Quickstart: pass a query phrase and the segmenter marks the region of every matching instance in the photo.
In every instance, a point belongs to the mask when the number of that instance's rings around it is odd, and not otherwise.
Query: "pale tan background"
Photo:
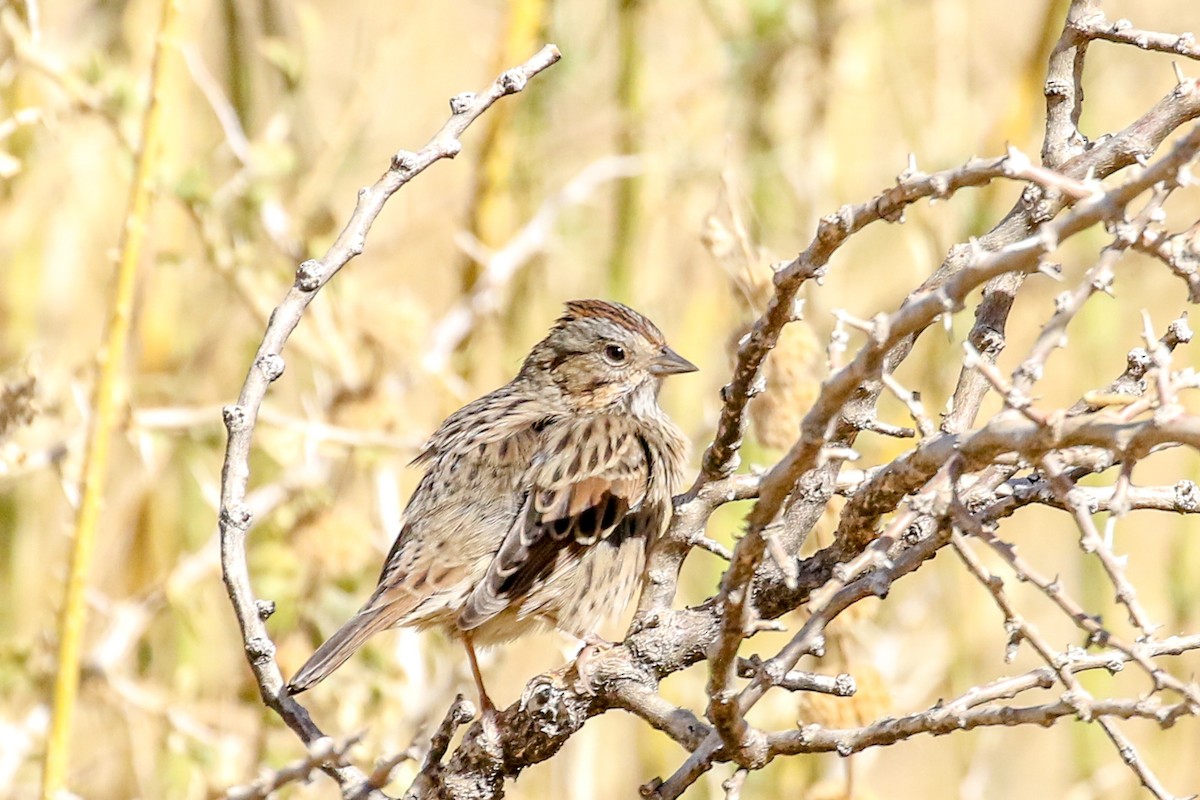
[[[803,248],[817,217],[882,190],[914,155],[925,170],[1001,152],[1005,141],[1037,154],[1047,17],[1056,36],[1065,3],[940,0],[817,0],[811,3],[657,0],[640,12],[642,51],[631,56],[643,90],[634,143],[645,159],[628,241],[633,275],[613,278],[615,183],[560,216],[548,248],[510,286],[503,314],[483,325],[449,373],[429,376],[418,361],[429,330],[461,292],[464,256],[454,243],[470,212],[487,117],[467,134],[458,160],[438,164],[392,199],[360,256],[321,293],[286,351],[288,370],[266,401],[276,418],[258,429],[251,487],[282,485],[286,493],[250,535],[255,590],[279,605],[270,624],[286,674],[368,594],[417,472],[404,467],[416,444],[454,407],[507,379],[566,299],[596,295],[625,300],[650,315],[702,372],[671,381],[662,400],[701,451],[713,428],[730,336],[746,319],[725,271],[702,242],[705,215],[724,210],[722,171],[769,262]],[[190,70],[174,48],[165,102],[168,135],[139,286],[125,428],[115,448],[92,583],[86,674],[77,712],[70,784],[88,798],[201,797],[301,755],[298,742],[258,701],[216,567],[212,542],[223,435],[218,407],[235,396],[266,320],[301,257],[322,253],[352,208],[355,190],[377,178],[395,149],[420,147],[445,119],[449,95],[477,88],[536,49],[505,40],[519,14],[539,14],[538,3],[452,0],[440,3],[252,2],[188,3],[179,47],[192,52]],[[35,376],[37,418],[0,444],[0,795],[30,798],[36,789],[81,443],[131,171],[125,139],[136,138],[158,2],[42,4],[37,49],[53,76],[0,40],[0,119],[33,107],[41,117],[0,140],[5,177],[0,186],[0,375],[8,382]],[[973,684],[1035,664],[1002,664],[1004,634],[992,602],[943,557],[898,584],[879,612],[848,624],[825,669],[850,668],[864,688],[858,699],[804,708],[782,693],[755,712],[761,724],[914,711]],[[540,11],[565,60],[492,112],[510,138],[488,158],[505,185],[479,215],[489,245],[501,245],[544,199],[594,160],[621,150],[619,3],[558,0]],[[911,742],[853,758],[857,798],[1137,797],[1131,777],[1096,729],[1063,723],[1053,729],[988,730]],[[825,287],[808,295],[810,351],[797,356],[815,383],[836,307],[863,317],[892,308],[937,265],[948,246],[994,225],[1020,191],[1007,184],[910,211],[907,224],[868,230],[835,258]],[[360,763],[400,750],[470,682],[460,651],[436,635],[384,634],[305,700],[329,733],[364,733]],[[1185,306],[1182,283],[1132,257],[1118,267],[1117,298],[1092,300],[1072,327],[1072,349],[1051,359],[1053,378],[1040,386],[1046,405],[1068,402],[1119,373],[1148,307],[1159,329]],[[521,776],[510,797],[630,798],[647,778],[671,773],[685,754],[635,719],[615,712],[590,723],[556,759]],[[1193,520],[1142,514],[1123,526],[1118,543],[1144,601],[1169,630],[1196,628],[1198,538]],[[1083,130],[1094,136],[1130,122],[1174,85],[1169,57],[1098,42],[1089,51]],[[1105,611],[1111,602],[1059,517],[1027,510],[1005,530],[1034,562]],[[1124,726],[1166,784],[1180,791],[1200,786],[1200,724],[1187,718],[1165,734],[1139,722]],[[834,756],[783,760],[747,781],[748,798],[838,796],[843,766]],[[568,642],[550,635],[497,650],[484,665],[496,700],[512,702],[530,675],[561,663]],[[899,374],[936,411],[953,388],[959,350],[950,336],[929,334]],[[1005,366],[1015,366],[1061,288],[1039,278],[1017,302]],[[1133,16],[1139,26],[1177,32],[1200,27],[1195,2],[1109,3],[1109,17]],[[698,602],[714,589],[719,563],[699,552],[689,562],[680,602]],[[668,697],[703,712],[703,665],[665,682]],[[240,164],[202,86],[242,120],[248,143]],[[1196,458],[1178,454],[1138,475],[1147,482],[1197,476]],[[739,526],[737,508],[718,514],[709,533],[726,543]],[[894,455],[903,445],[864,436],[866,463]],[[357,433],[355,446],[327,441],[316,421]],[[287,797],[335,797],[334,785],[321,778]],[[99,99],[103,113],[81,110],[64,85]],[[721,768],[688,796],[720,796]],[[1076,633],[1046,621],[1048,639],[1064,646]],[[775,452],[750,442],[745,461],[767,462]],[[1083,683],[1099,693],[1110,679],[1089,674]],[[1087,266],[1082,257],[1063,266],[1076,279]],[[953,321],[958,338],[970,324],[969,312]]]

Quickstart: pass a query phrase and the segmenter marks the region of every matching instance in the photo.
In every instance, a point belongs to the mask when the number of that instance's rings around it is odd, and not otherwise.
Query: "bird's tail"
[[[397,621],[387,605],[372,607],[369,603],[323,643],[288,683],[288,693],[294,695],[314,686],[338,668],[373,635],[392,626]]]

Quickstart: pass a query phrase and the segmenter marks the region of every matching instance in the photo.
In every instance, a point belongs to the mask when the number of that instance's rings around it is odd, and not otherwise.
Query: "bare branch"
[[[248,785],[229,788],[220,797],[224,800],[264,800],[288,784],[308,782],[315,770],[343,764],[345,753],[358,742],[359,737],[353,737],[341,743],[336,743],[328,737],[321,737],[309,744],[307,756],[277,770],[266,770],[261,777]]]
[[[1043,90],[1046,100],[1046,119],[1042,153],[1042,165],[1052,169],[1061,168],[1068,160],[1082,152],[1085,141],[1078,127],[1084,97],[1082,81],[1085,55],[1089,39],[1076,29],[1074,23],[1079,19],[1093,15],[1099,7],[1099,0],[1072,0],[1063,31],[1051,54]]]
[[[1112,22],[1101,12],[1097,10],[1070,21],[1071,27],[1080,34],[1089,39],[1098,39],[1116,43],[1132,45],[1144,50],[1162,52],[1200,60],[1200,49],[1192,32],[1177,35],[1143,30],[1137,28],[1127,19],[1122,19]]]
[[[1177,126],[1200,115],[1200,91],[1195,80],[1182,82],[1148,112],[1121,131],[1101,139],[1084,151],[1078,151],[1084,142],[1076,127],[1082,94],[1081,76],[1084,46],[1071,31],[1070,21],[1094,12],[1097,0],[1073,1],[1067,27],[1053,54],[1046,88],[1048,112],[1042,162],[1073,179],[1101,179],[1149,155]],[[993,279],[985,288],[968,341],[992,364],[1005,346],[1004,328],[1014,297],[1024,281],[1024,274],[1016,272]],[[1070,198],[1064,194],[1027,191],[1012,213],[981,241],[981,246],[996,247],[1027,234],[1031,226],[1054,216]],[[976,370],[962,370],[943,430],[957,433],[972,426],[988,386]],[[952,255],[926,284],[937,285],[958,266]]]
[[[444,788],[441,784],[441,772],[442,762],[455,732],[474,717],[476,712],[473,704],[460,694],[456,698],[432,737],[429,748],[422,761],[419,773],[413,784],[405,794],[405,798],[417,798],[431,795],[441,796]],[[372,788],[382,788],[383,783],[379,783]],[[376,774],[382,773],[382,769],[377,769]],[[390,773],[390,766],[384,776]]]
[[[773,685],[788,691],[809,691],[843,697],[853,696],[857,689],[853,676],[845,673],[831,676],[794,670],[778,675],[768,675],[763,678]],[[748,678],[757,677],[760,671],[765,668],[765,663],[757,655],[747,659],[739,659],[737,669],[739,677]]]
[[[890,745],[923,734],[939,736],[986,726],[1003,726],[1012,727],[1024,725],[1048,727],[1065,718],[1076,719],[1079,712],[1073,699],[1061,699],[1057,702],[1025,707],[983,707],[956,713],[941,709],[932,709],[913,715],[882,719],[870,725],[855,729],[827,729],[815,724],[804,725],[799,730],[769,734],[769,749],[773,756],[807,753],[832,752],[845,756],[873,747]],[[1090,708],[1095,718],[1144,719],[1159,722],[1173,717],[1173,707],[1153,699],[1133,699],[1129,700],[1096,700]]]
[[[964,188],[983,185],[1006,175],[1007,157],[988,160],[973,159],[959,168],[927,174],[911,169],[900,175],[896,184],[865,203],[842,207],[837,213],[823,217],[808,248],[789,263],[777,265],[775,280],[776,292],[766,312],[761,316],[740,346],[732,380],[723,390],[724,405],[713,441],[705,453],[702,474],[692,492],[702,483],[728,474],[736,468],[735,458],[745,430],[745,413],[753,385],[758,380],[763,362],[778,340],[780,331],[794,316],[794,302],[801,287],[809,280],[822,278],[829,260],[850,235],[877,221],[897,222],[902,220],[904,209],[917,201],[929,198],[944,199]]]

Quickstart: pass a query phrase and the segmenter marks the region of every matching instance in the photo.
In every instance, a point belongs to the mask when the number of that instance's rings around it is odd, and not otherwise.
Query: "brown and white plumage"
[[[580,637],[588,636],[603,618],[623,608],[636,588],[646,549],[665,524],[686,454],[686,440],[656,403],[663,376],[696,369],[667,346],[661,332],[648,319],[623,305],[596,300],[572,301],[545,339],[536,344],[513,381],[463,407],[446,419],[414,462],[428,468],[406,508],[404,525],[385,562],[376,590],[356,615],[323,644],[288,684],[292,694],[309,688],[337,668],[374,633],[396,626],[443,627],[465,642],[485,708],[490,706],[475,664],[472,644],[501,642],[548,625]]]

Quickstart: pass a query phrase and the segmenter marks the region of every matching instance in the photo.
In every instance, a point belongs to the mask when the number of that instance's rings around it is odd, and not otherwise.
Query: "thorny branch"
[[[1200,712],[1200,689],[1171,670],[1167,658],[1200,649],[1197,634],[1158,638],[1152,610],[1140,599],[1113,542],[1113,526],[1149,509],[1185,514],[1200,512],[1200,492],[1191,481],[1148,487],[1135,483],[1135,466],[1166,447],[1200,448],[1200,417],[1186,413],[1177,396],[1200,385],[1194,370],[1174,368],[1171,352],[1192,338],[1184,317],[1131,353],[1124,373],[1067,409],[1044,408],[1034,392],[1054,352],[1069,345],[1072,322],[1085,305],[1109,294],[1130,250],[1151,254],[1186,285],[1189,301],[1200,297],[1199,225],[1166,227],[1171,200],[1195,185],[1189,170],[1200,149],[1200,126],[1186,131],[1161,155],[1162,142],[1200,114],[1198,82],[1180,76],[1175,88],[1126,128],[1091,140],[1080,130],[1086,49],[1096,39],[1197,58],[1192,36],[1152,33],[1105,19],[1096,0],[1074,0],[1049,62],[1045,84],[1046,124],[1039,165],[1017,151],[928,174],[911,162],[891,188],[821,219],[810,243],[792,261],[775,265],[773,298],[740,343],[713,437],[692,487],[676,501],[675,517],[650,556],[638,615],[624,642],[528,682],[521,699],[485,725],[477,720],[451,748],[450,735],[470,717],[460,702],[449,710],[406,797],[496,798],[525,768],[552,757],[589,718],[619,707],[677,741],[687,754],[674,774],[643,785],[643,795],[674,799],[719,762],[737,765],[724,787],[731,798],[774,758],[825,751],[845,755],[925,734],[940,735],[990,726],[1052,725],[1065,718],[1099,724],[1137,780],[1158,798],[1171,796],[1116,723],[1144,719],[1163,727]],[[946,703],[843,730],[804,720],[792,730],[764,730],[747,723],[747,712],[773,688],[848,696],[855,692],[854,674],[824,675],[798,667],[803,658],[822,656],[827,626],[865,597],[880,597],[947,546],[993,600],[1008,634],[1006,656],[1028,645],[1046,666],[980,683]],[[737,473],[749,402],[763,390],[764,367],[786,325],[800,316],[802,291],[814,291],[848,239],[875,222],[901,223],[905,208],[923,199],[940,200],[993,181],[1019,181],[1026,186],[1019,202],[989,233],[958,246],[898,308],[866,320],[845,319],[863,339],[856,352],[826,378],[788,453],[760,474]],[[262,696],[308,744],[321,735],[302,707],[286,696],[248,584],[244,562],[246,448],[266,386],[283,371],[279,351],[313,293],[362,248],[366,232],[388,195],[434,160],[457,153],[457,137],[474,116],[558,58],[551,48],[464,105],[426,149],[397,155],[380,183],[364,191],[351,222],[325,260],[302,264],[296,285],[275,314],[239,402],[225,413],[230,435],[221,517],[223,564]],[[1023,557],[999,532],[1004,521],[1033,503],[1071,514],[1085,557],[1097,559],[1129,623],[1110,623]],[[1068,278],[1051,260],[1062,242],[1101,224],[1109,237],[1082,278],[1058,298],[1033,346],[1010,376],[997,367],[1012,302],[1030,275]],[[926,413],[934,402],[915,396],[892,375],[923,331],[962,309],[982,288],[959,379],[940,427]],[[885,387],[903,402],[921,435],[907,452],[887,463],[843,471],[859,431],[899,431],[877,419],[876,406]],[[1078,630],[1084,646],[1057,649],[974,550],[981,545],[997,557],[1001,569],[1035,588]],[[729,561],[718,592],[700,605],[674,610],[679,568],[694,546]],[[710,661],[706,719],[667,700],[658,690],[661,679],[702,660]],[[1087,670],[1118,671],[1131,664],[1150,681],[1146,694],[1108,698],[1085,690],[1076,676]],[[744,657],[742,644],[765,624],[804,605],[806,613],[786,645],[772,655]],[[719,506],[754,499],[744,534],[732,551],[707,537],[706,524]],[[379,797],[391,771],[387,761],[370,777],[352,766],[326,764],[345,796]],[[846,496],[832,544],[802,558],[799,549],[835,492]],[[995,392],[1007,408],[980,423],[976,421],[986,395]],[[1120,469],[1110,486],[1078,484],[1113,467]],[[491,295],[464,301],[467,315],[495,302]],[[1058,694],[1029,704],[1022,696],[1037,689]],[[513,268],[501,262],[492,294]],[[1096,512],[1110,515],[1101,529]]]
[[[344,758],[351,747],[357,743],[357,738],[353,737],[342,743],[337,743],[326,737],[317,739],[310,745],[307,756],[277,770],[267,771],[260,778],[249,784],[228,789],[221,796],[221,800],[263,800],[290,783],[305,782],[309,780],[315,770],[344,762]]]
[[[1136,46],[1144,50],[1162,52],[1200,60],[1200,48],[1197,44],[1195,36],[1190,32],[1177,35],[1143,30],[1135,27],[1129,19],[1120,19],[1114,22],[1107,19],[1103,13],[1097,10],[1085,16],[1081,16],[1072,21],[1072,26],[1082,37]]]

